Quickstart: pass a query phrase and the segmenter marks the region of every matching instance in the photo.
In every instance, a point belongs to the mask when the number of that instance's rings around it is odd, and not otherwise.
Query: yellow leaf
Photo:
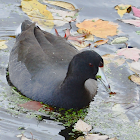
[[[94,41],[92,40],[94,40],[94,36],[89,34],[90,35],[86,35],[84,40]]]
[[[123,17],[124,14],[127,13],[129,8],[131,8],[131,5],[127,5],[122,4],[115,6],[115,9],[119,11],[117,11],[121,18],[122,17]]]
[[[47,3],[57,6],[70,10],[76,10],[74,6],[74,5],[71,4],[71,3],[60,1],[52,1],[44,0],[45,3]]]
[[[139,85],[140,85],[140,77],[134,74],[130,76],[130,80]]]
[[[5,43],[7,41],[3,40],[0,40],[0,49],[6,49],[7,47]]]
[[[107,38],[107,36],[112,36],[117,35],[117,29],[118,25],[112,22],[106,21],[104,21],[100,19],[93,19],[95,20],[91,19],[93,20],[85,20],[81,23],[76,24],[77,27],[81,29],[79,30],[83,30],[85,33],[94,35],[101,38]]]
[[[80,43],[76,41],[70,41],[72,45],[76,47],[78,50],[83,50],[81,49],[85,48],[89,46],[89,43],[84,42]]]
[[[22,0],[21,4],[22,8],[22,9],[29,17],[32,21],[38,23],[38,25],[39,25],[44,28],[47,29],[47,28],[52,29],[54,25],[52,13],[47,10],[46,9],[46,5],[44,5],[40,3],[36,0]]]
[[[24,11],[27,12],[25,11],[30,11],[35,8],[37,8],[39,10],[46,9],[46,5],[44,5],[40,3],[36,0],[32,0],[28,1],[26,0],[22,0],[21,4],[23,12]],[[23,10],[23,9],[24,9],[25,10]]]

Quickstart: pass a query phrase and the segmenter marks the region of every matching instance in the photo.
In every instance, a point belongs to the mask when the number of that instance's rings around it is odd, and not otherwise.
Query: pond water
[[[30,138],[33,136],[29,133],[31,132],[36,140],[43,140],[47,139],[56,140],[70,139],[70,137],[65,137],[58,134],[66,128],[62,124],[50,119],[45,119],[40,122],[34,117],[27,117],[27,114],[30,115],[31,111],[26,111],[19,114],[17,108],[15,112],[10,110],[17,107],[14,106],[15,100],[13,100],[14,97],[17,101],[20,95],[15,95],[8,84],[6,78],[6,69],[8,66],[8,61],[10,52],[14,44],[15,40],[15,31],[19,24],[26,19],[29,19],[27,15],[21,10],[20,6],[21,0],[0,0],[0,40],[7,40],[6,45],[9,47],[6,49],[0,50],[0,140],[20,140],[17,136],[23,132],[26,137]],[[111,86],[112,91],[119,93],[110,97],[106,92],[101,84],[99,82],[99,89],[94,101],[90,105],[85,121],[93,125],[94,127],[92,131],[95,132],[100,132],[108,135],[111,137],[117,137],[122,140],[124,139],[133,140],[137,140],[140,136],[139,124],[140,116],[139,98],[140,92],[139,94],[140,87],[134,83],[129,80],[127,77],[134,73],[128,69],[127,61],[123,65],[119,66],[113,62],[104,68],[109,82]],[[139,48],[140,50],[139,35],[135,32],[140,30],[140,28],[134,26],[129,24],[126,24],[120,21],[120,17],[114,7],[119,4],[129,4],[140,8],[140,1],[138,0],[120,0],[117,1],[113,0],[100,0],[96,1],[90,0],[87,1],[83,0],[66,0],[73,4],[76,8],[81,9],[78,17],[77,22],[81,22],[85,19],[99,18],[105,20],[111,21],[120,25],[118,29],[122,31],[121,32],[120,36],[125,36],[129,38],[128,45]],[[124,44],[116,45],[112,45],[106,44],[99,47],[93,49],[101,55],[115,53],[118,48],[126,46]],[[123,19],[129,19],[134,18],[132,12],[124,15]],[[68,24],[62,27],[58,27],[58,31],[62,32],[65,28],[69,28]],[[75,23],[72,23],[73,30],[77,29]],[[26,130],[19,130],[18,127],[24,127]]]

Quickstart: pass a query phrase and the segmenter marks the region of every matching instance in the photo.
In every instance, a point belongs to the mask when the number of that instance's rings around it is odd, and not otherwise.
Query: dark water
[[[14,33],[19,24],[26,19],[29,19],[27,15],[21,10],[20,5],[20,0],[0,0],[0,40],[7,40],[6,44],[8,48],[0,51],[0,140],[20,140],[16,136],[24,131],[24,135],[31,138],[30,132],[32,133],[35,139],[42,140],[48,139],[55,140],[61,140],[66,139],[59,134],[59,132],[63,132],[64,126],[60,125],[61,123],[46,119],[40,122],[37,121],[35,117],[27,117],[27,114],[30,115],[30,112],[26,113],[18,113],[18,109],[11,111],[11,108],[15,108],[14,104],[15,100],[12,98],[19,99],[18,95],[13,95],[11,89],[8,84],[6,78],[6,69],[8,65],[8,62],[10,51],[14,44],[15,40]],[[110,98],[108,94],[104,91],[103,87],[99,83],[99,90],[94,102],[92,102],[89,109],[89,113],[85,120],[93,125],[94,127],[93,131],[100,132],[107,134],[112,137],[117,136],[121,139],[125,139],[134,140],[138,138],[140,133],[138,132],[139,126],[138,126],[140,117],[139,98],[139,93],[140,87],[128,80],[128,76],[133,73],[128,68],[126,63],[122,66],[117,67],[114,63],[105,68],[106,74],[110,83],[112,90],[119,93],[115,96]],[[120,18],[117,12],[114,8],[117,5],[122,3],[125,4],[129,4],[140,8],[140,0],[121,0],[115,1],[105,0],[107,1],[101,0],[96,1],[90,0],[87,1],[83,0],[72,0],[70,1],[66,0],[74,5],[78,9],[82,8],[79,13],[77,21],[80,22],[86,19],[99,18],[105,20],[111,21],[119,24],[119,28],[122,32],[119,36],[125,36],[129,38],[128,45],[131,46],[136,47],[140,49],[139,40],[140,36],[136,34],[136,31],[140,30],[140,28],[136,27],[132,25],[126,24],[119,21]],[[101,46],[95,50],[102,55],[116,52],[118,48],[125,46],[123,45],[111,45],[107,44]],[[133,18],[133,13],[125,14],[124,19],[129,19]],[[73,30],[76,30],[75,23],[72,23]],[[18,130],[19,127],[25,127],[25,130]],[[59,26],[58,30],[62,30],[64,28]],[[129,130],[128,127],[134,128]],[[68,131],[61,134],[64,135],[64,133],[68,133]],[[65,25],[65,28],[68,28],[67,25]],[[67,137],[67,139],[71,139]]]

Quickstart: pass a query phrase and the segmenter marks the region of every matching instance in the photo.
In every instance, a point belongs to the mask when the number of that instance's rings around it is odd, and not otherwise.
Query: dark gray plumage
[[[97,84],[95,76],[98,71],[98,67],[102,64],[103,66],[103,60],[100,55],[93,51],[84,51],[80,53],[70,44],[66,40],[66,39],[59,36],[52,35],[51,33],[46,32],[35,26],[35,24],[25,20],[22,24],[22,33],[17,36],[15,45],[12,50],[10,55],[9,62],[9,74],[10,80],[15,87],[24,95],[33,100],[39,101],[47,104],[53,106],[65,108],[67,109],[72,108],[81,108],[88,105],[96,93],[97,88]],[[92,88],[92,84],[94,85]]]

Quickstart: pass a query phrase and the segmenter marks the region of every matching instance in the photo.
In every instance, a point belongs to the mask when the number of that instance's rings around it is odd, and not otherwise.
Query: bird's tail
[[[26,20],[22,22],[18,27],[15,32],[16,37],[17,36],[21,34],[21,32],[26,30],[32,23],[31,21],[27,20]]]

